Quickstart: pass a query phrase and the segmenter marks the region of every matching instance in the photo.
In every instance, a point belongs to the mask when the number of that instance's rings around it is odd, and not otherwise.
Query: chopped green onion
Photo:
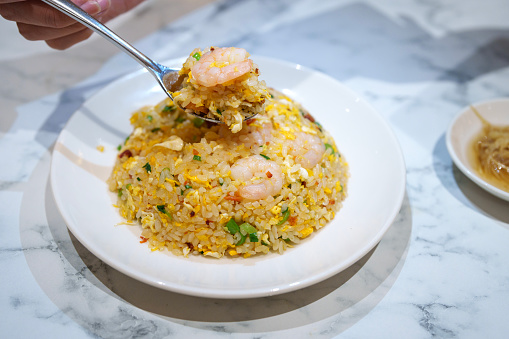
[[[178,117],[174,120],[178,123],[180,123],[186,120],[186,118],[184,117],[178,116],[180,117]]]
[[[239,226],[240,232],[242,239],[238,242],[244,243],[246,237],[249,236],[250,241],[253,242],[258,242],[257,229],[250,224],[248,223],[244,223]]]
[[[152,128],[151,132],[156,132],[162,129],[158,127],[153,129]]]
[[[124,145],[126,144],[130,137],[129,135],[125,140]]]
[[[127,184],[126,187],[126,189],[129,189],[131,186],[131,184]]]
[[[148,162],[143,166],[141,167],[143,168],[148,172],[146,173],[151,172],[151,166]]]
[[[288,243],[292,241],[288,238],[284,238],[281,236],[279,236],[278,239],[281,239]]]
[[[142,180],[138,177],[137,176],[137,181],[141,181]]]
[[[173,218],[171,214],[167,211],[165,209],[165,205],[157,205],[156,207],[158,211],[164,214],[169,218],[172,220],[173,220]]]
[[[246,237],[247,239],[248,235],[251,242],[258,242],[257,229],[248,223],[244,223],[239,226],[235,221],[233,217],[226,223],[225,227],[230,234],[234,235],[239,234],[240,240],[234,245],[239,246],[245,243]]]
[[[122,196],[122,189],[118,189],[118,193],[117,191],[118,197],[120,197]]]
[[[193,121],[194,126],[198,128],[202,126],[205,121],[203,119],[199,118],[194,118]]]
[[[224,181],[224,179],[223,178],[219,178],[218,181],[221,187],[222,185],[223,187]]]
[[[240,229],[238,225],[235,221],[234,218],[232,218],[226,223],[226,227],[230,233],[231,234],[233,235],[240,231]]]
[[[236,246],[242,246],[240,245],[244,244],[245,241],[247,237],[247,235],[243,235],[242,233],[239,233],[241,237],[241,238],[236,244]]]
[[[268,160],[270,160],[270,157],[267,156],[263,154],[260,154],[261,156]]]
[[[269,247],[267,246],[271,246],[269,244],[262,240],[261,243],[263,245]]]
[[[149,122],[152,122],[153,118],[150,114],[149,116],[148,114],[147,119]]]
[[[333,146],[327,143],[325,143],[325,149],[327,152],[327,149],[331,149],[331,154],[333,155],[335,154],[335,150],[334,150]]]
[[[189,189],[193,187],[190,185],[185,185],[185,189]]]
[[[248,223],[244,223],[239,226],[241,233],[246,234],[256,233],[257,231],[257,229]]]
[[[177,108],[176,106],[172,105],[168,106],[168,105],[164,107],[162,111],[163,112],[170,112],[176,110]]]
[[[277,226],[281,225],[287,221],[290,215],[290,211],[287,207],[285,211],[282,211],[283,215],[283,219],[278,223],[276,224]]]
[[[120,151],[122,147],[121,145],[118,145],[117,150]]]
[[[222,115],[222,113],[219,108],[218,110],[217,108],[216,112],[220,115]]]
[[[195,155],[193,156],[193,160],[201,161],[201,156]]]
[[[199,52],[197,52],[193,54],[192,57],[196,59],[198,61],[200,60],[201,56]]]

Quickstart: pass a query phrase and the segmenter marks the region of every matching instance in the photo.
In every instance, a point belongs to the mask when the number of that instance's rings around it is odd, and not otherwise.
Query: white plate
[[[59,137],[53,153],[51,172],[51,183],[57,205],[70,230],[82,244],[103,261],[127,275],[151,285],[188,295],[225,298],[246,298],[273,295],[299,289],[321,281],[345,269],[369,252],[380,240],[399,212],[404,195],[406,174],[403,156],[396,138],[384,120],[364,101],[333,78],[298,65],[261,57],[253,57],[268,84],[301,102],[333,135],[340,151],[349,163],[351,176],[348,186],[349,195],[340,211],[331,223],[282,255],[272,254],[247,258],[228,258],[216,259],[193,256],[187,258],[174,256],[165,252],[151,252],[146,244],[139,244],[140,229],[136,226],[116,225],[122,221],[117,209],[111,205],[116,201],[115,194],[109,192],[105,181],[115,161],[117,147],[132,130],[129,121],[130,114],[143,105],[152,105],[163,99],[164,95],[151,75],[143,71],[129,75],[111,84],[92,97],[73,115]],[[165,64],[172,66],[182,65],[182,60],[173,60]],[[95,148],[102,144],[106,151],[100,152]]]
[[[481,132],[482,128],[482,123],[469,106],[462,109],[453,120],[450,124],[446,134],[446,142],[448,151],[453,161],[462,172],[475,183],[490,193],[502,199],[509,201],[509,192],[504,191],[492,185],[479,176],[468,160],[468,147],[475,136]],[[509,125],[509,99],[505,99],[501,98],[472,104],[481,115],[490,123],[496,125]]]

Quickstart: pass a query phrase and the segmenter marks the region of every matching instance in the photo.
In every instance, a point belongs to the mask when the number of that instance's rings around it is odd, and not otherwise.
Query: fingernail
[[[100,8],[100,12],[103,12],[109,9],[111,5],[111,0],[98,0],[97,2]]]
[[[86,12],[91,15],[94,15],[100,12],[101,8],[100,8],[98,3],[94,0],[90,1],[88,1],[81,5],[80,8]]]
[[[90,15],[95,15],[100,13],[104,11],[110,7],[110,0],[90,0],[79,6]]]

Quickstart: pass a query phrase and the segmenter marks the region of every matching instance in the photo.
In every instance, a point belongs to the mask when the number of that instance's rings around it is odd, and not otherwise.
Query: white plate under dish
[[[299,289],[324,280],[347,268],[369,252],[381,239],[399,212],[405,192],[406,171],[401,149],[393,133],[381,116],[357,95],[331,77],[296,64],[255,56],[254,60],[259,66],[262,78],[270,85],[302,103],[312,114],[334,137],[340,152],[349,163],[351,176],[348,183],[348,196],[342,208],[331,223],[282,255],[274,253],[246,258],[207,258],[199,256],[177,257],[165,251],[151,252],[146,244],[139,244],[140,226],[118,225],[123,221],[114,205],[117,196],[109,191],[105,182],[114,164],[118,146],[132,130],[129,121],[130,113],[144,105],[153,105],[164,98],[162,91],[151,75],[144,71],[136,72],[110,84],[92,97],[73,115],[58,138],[53,154],[51,170],[51,185],[57,205],[70,230],[83,245],[100,259],[128,276],[160,288],[188,295],[223,298],[247,298],[273,295]],[[181,59],[170,61],[164,64],[177,67],[183,63]],[[104,152],[97,151],[96,146],[104,146]]]
[[[500,189],[487,182],[476,173],[468,158],[468,149],[474,137],[482,131],[482,123],[469,106],[462,109],[451,122],[446,133],[446,143],[448,151],[453,161],[460,170],[462,172],[475,183],[488,192],[504,200],[509,201],[509,192]],[[505,98],[500,98],[476,103],[471,105],[489,122],[494,125],[509,125],[509,99]]]

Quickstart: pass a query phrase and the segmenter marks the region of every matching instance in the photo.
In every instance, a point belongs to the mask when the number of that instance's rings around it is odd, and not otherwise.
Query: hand
[[[68,16],[39,0],[0,0],[0,15],[8,20],[16,22],[20,33],[25,39],[32,41],[43,40],[51,47],[60,50],[66,49],[77,43],[87,39],[93,33],[92,31]],[[115,17],[128,11],[133,8],[144,0],[71,0],[79,7],[103,23]]]

